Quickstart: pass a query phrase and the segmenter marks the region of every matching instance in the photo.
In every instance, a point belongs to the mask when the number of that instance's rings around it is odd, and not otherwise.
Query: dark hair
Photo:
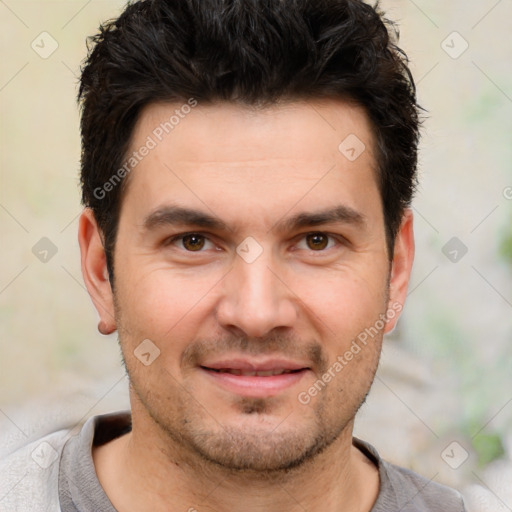
[[[104,187],[115,175],[120,180],[124,173],[120,173],[141,108],[156,101],[206,102],[227,101],[256,106],[270,105],[281,100],[336,98],[352,100],[363,107],[369,117],[375,135],[379,186],[383,204],[388,250],[390,259],[404,210],[410,204],[416,183],[417,149],[419,134],[419,115],[414,82],[407,66],[407,57],[396,45],[398,33],[394,25],[383,17],[378,5],[372,7],[359,0],[144,0],[129,3],[120,17],[101,26],[98,34],[88,39],[89,54],[83,66],[78,98],[82,108],[81,125],[82,146],[81,177],[83,204],[92,208],[103,235],[110,278],[113,283],[113,253],[125,178],[120,186]]]

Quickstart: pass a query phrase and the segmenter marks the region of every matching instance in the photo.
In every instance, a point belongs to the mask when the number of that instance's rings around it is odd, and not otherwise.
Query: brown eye
[[[205,240],[204,236],[197,234],[191,234],[182,236],[182,241],[183,247],[189,251],[198,251],[203,248],[205,244]]]
[[[324,250],[327,246],[329,241],[329,237],[323,233],[313,233],[306,236],[306,241],[309,248],[313,250]]]

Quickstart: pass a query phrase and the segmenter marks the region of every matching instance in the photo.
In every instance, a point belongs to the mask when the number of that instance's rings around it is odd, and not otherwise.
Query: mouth
[[[206,363],[198,368],[216,385],[231,393],[244,397],[263,398],[277,395],[298,384],[311,368],[301,363],[281,360],[270,360],[261,362],[239,359]]]
[[[303,369],[290,370],[282,369],[267,370],[253,371],[247,371],[239,369],[229,368],[223,368],[219,369],[204,367],[201,368],[219,373],[228,373],[234,375],[248,376],[267,377],[292,373],[296,373],[302,371]]]

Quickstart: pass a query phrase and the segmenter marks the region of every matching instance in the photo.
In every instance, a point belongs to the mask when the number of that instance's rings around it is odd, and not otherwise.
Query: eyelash
[[[309,249],[309,252],[314,253],[324,253],[338,245],[346,245],[347,241],[343,237],[339,235],[334,235],[326,232],[320,231],[312,231],[299,235],[300,241],[305,240],[307,236],[317,234],[327,236],[330,241],[335,241],[337,245],[329,247],[329,242],[327,248],[321,250],[317,250]],[[173,236],[166,240],[164,243],[165,246],[173,245],[176,242],[184,239],[186,236],[195,235],[202,237],[206,240],[213,244],[213,243],[207,235],[201,232],[192,231]],[[190,253],[199,253],[206,252],[202,249],[197,251],[190,251],[184,248],[180,248],[185,252]]]

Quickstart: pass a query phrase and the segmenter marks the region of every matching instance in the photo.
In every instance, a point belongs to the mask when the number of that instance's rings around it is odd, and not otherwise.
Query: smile
[[[254,361],[243,359],[232,359],[228,360],[206,362],[199,367],[202,372],[210,382],[226,391],[243,397],[264,398],[277,395],[292,387],[297,385],[311,369],[301,362],[294,362],[283,360]]]
[[[217,369],[203,367],[204,369],[214,371],[220,373],[228,373],[234,375],[248,376],[267,377],[276,375],[280,375],[290,373],[294,373],[302,371],[302,369],[291,370],[279,369],[272,370],[252,371],[246,371],[238,369],[227,368]]]

